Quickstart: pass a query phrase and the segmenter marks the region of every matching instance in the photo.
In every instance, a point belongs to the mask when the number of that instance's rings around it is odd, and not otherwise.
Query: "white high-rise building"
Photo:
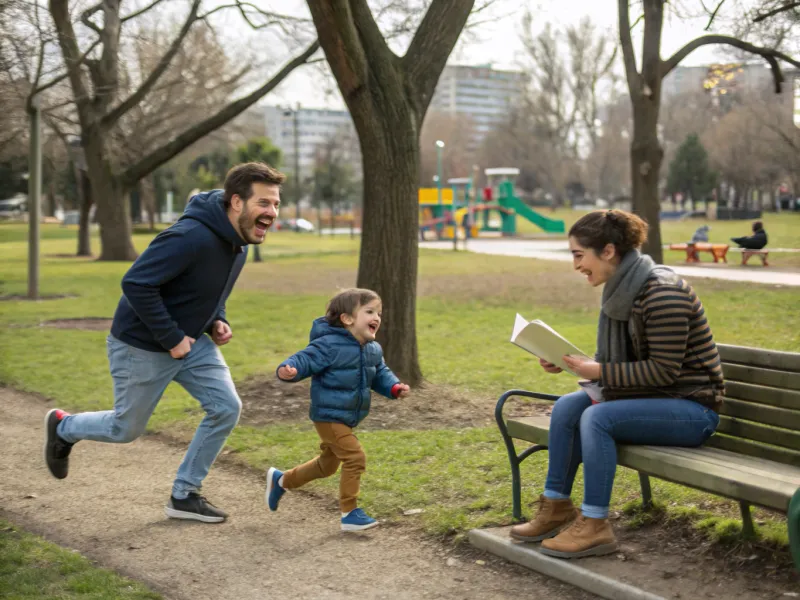
[[[512,105],[524,93],[525,79],[523,73],[517,71],[497,70],[488,65],[474,66],[447,65],[442,73],[430,106],[431,110],[443,112],[455,116],[467,116],[474,122],[477,142],[506,118]]]
[[[313,174],[316,155],[320,147],[334,137],[339,137],[346,143],[350,143],[355,137],[355,129],[349,114],[346,110],[283,107],[277,106],[267,106],[264,110],[267,134],[273,144],[283,152],[283,163],[280,169],[287,173],[295,173],[295,147],[297,151],[301,179],[305,179]],[[355,167],[360,169],[360,159],[355,157]]]

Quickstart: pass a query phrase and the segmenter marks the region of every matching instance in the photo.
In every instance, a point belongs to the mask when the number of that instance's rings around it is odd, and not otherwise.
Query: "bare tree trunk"
[[[74,164],[75,175],[77,186],[79,209],[79,226],[78,239],[77,256],[91,256],[90,210],[92,203],[92,198],[89,181],[86,173]]]
[[[660,201],[658,189],[660,168],[663,156],[663,150],[658,140],[657,131],[658,110],[656,106],[646,100],[634,106],[634,131],[631,147],[631,166],[633,211],[649,224],[648,242],[643,246],[643,252],[649,254],[658,264],[663,262],[660,228]]]
[[[404,382],[414,385],[421,383],[422,375],[418,361],[417,338],[408,332],[416,332],[416,294],[397,282],[416,282],[418,263],[418,208],[415,200],[419,160],[419,134],[413,113],[402,98],[383,97],[382,101],[387,103],[381,110],[356,112],[353,117],[359,132],[362,148],[365,198],[381,198],[381,202],[364,202],[361,228],[362,234],[357,285],[376,291],[383,298],[384,324],[377,337],[391,360],[390,365]],[[394,135],[400,131],[414,131],[413,135]],[[408,126],[392,127],[402,121]]]
[[[330,219],[331,237],[335,236],[335,212],[334,210],[335,202],[331,202],[330,207]]]
[[[155,231],[156,198],[154,181],[152,176],[148,176],[140,181],[140,204],[144,207],[147,217],[150,231]]]
[[[104,153],[104,146],[101,140],[89,136],[84,146],[93,198],[97,206],[97,220],[100,226],[101,249],[100,260],[115,261],[134,261],[138,255],[132,243],[132,226],[130,216],[128,190],[124,189],[113,175]]]

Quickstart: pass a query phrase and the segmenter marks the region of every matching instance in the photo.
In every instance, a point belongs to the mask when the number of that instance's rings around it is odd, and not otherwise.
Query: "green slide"
[[[502,197],[498,199],[501,206],[514,210],[518,215],[533,223],[547,233],[565,233],[565,224],[563,220],[552,219],[544,216],[534,210],[513,195],[512,197]]]

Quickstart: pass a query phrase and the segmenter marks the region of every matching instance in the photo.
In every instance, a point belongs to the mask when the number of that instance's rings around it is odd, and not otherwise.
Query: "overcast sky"
[[[490,63],[497,68],[519,68],[522,51],[519,32],[522,10],[511,8],[519,3],[501,0],[494,11],[498,19],[473,28],[473,35],[461,41],[450,59],[451,63],[473,65]],[[576,24],[587,15],[597,26],[609,29],[616,37],[617,27],[617,3],[610,0],[531,0],[529,4],[535,19],[534,27],[541,28],[548,22],[563,25]],[[294,104],[298,102],[307,107],[327,107],[344,108],[339,94],[325,94],[325,86],[321,85],[318,72],[308,69],[301,69],[292,74],[281,87],[263,101],[267,104]],[[679,19],[669,15],[665,21],[662,40],[662,54],[665,58],[694,38],[704,34],[707,17]],[[725,55],[713,46],[707,46],[696,51],[683,61],[681,65],[698,65],[725,59]],[[288,10],[297,15],[308,15],[305,3],[299,0],[282,0],[279,5],[282,11]],[[634,30],[634,42],[640,57],[641,29],[641,24]],[[691,1],[686,4],[700,10],[700,2]],[[636,8],[631,8],[631,23],[637,18]]]

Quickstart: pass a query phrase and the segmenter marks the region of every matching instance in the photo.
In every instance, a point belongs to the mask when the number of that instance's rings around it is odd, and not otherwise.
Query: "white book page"
[[[588,356],[545,323],[539,320],[528,322],[521,315],[516,314],[514,327],[510,341],[516,345],[541,358],[560,367],[564,370],[576,376],[579,376],[571,370],[563,360],[563,355],[579,356],[589,358]]]

